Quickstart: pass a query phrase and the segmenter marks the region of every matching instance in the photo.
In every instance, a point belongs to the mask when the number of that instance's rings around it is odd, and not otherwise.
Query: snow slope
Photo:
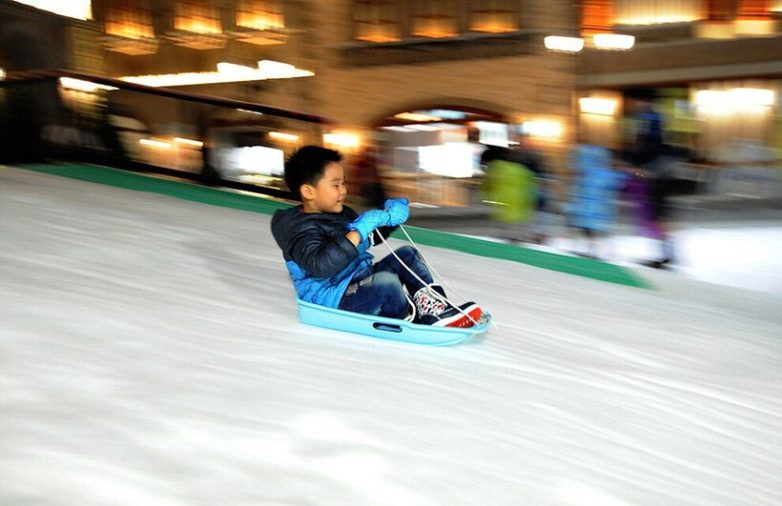
[[[492,312],[499,326],[483,338],[455,347],[427,348],[308,327],[298,323],[292,292],[266,216],[0,167],[0,504],[71,505],[497,505],[772,505],[782,503],[782,317],[778,299],[755,293],[751,304],[732,304],[731,293],[693,282],[657,277],[659,290],[632,288],[432,247],[421,249],[458,292],[479,301]]]

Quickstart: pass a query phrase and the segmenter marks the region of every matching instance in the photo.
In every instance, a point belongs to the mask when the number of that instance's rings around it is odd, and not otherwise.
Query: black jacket
[[[355,247],[345,236],[348,231],[347,226],[359,215],[352,209],[344,205],[341,213],[303,213],[301,205],[297,207],[276,211],[271,222],[272,234],[281,250],[298,295],[303,300],[330,307],[337,307],[349,283],[358,272],[372,265],[373,256],[367,251],[370,246],[369,238]]]

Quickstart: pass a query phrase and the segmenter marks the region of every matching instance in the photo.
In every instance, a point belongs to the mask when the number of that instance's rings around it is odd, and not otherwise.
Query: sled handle
[[[378,322],[373,323],[373,328],[377,330],[393,332],[398,333],[402,332],[402,327],[398,325],[390,324]]]

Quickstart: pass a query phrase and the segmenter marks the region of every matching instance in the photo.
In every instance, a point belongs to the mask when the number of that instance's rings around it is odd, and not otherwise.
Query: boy
[[[280,248],[299,298],[312,303],[354,312],[403,319],[417,323],[451,327],[469,327],[481,316],[481,309],[473,302],[454,308],[443,301],[445,294],[440,286],[432,284],[432,277],[417,251],[408,245],[394,251],[427,285],[422,284],[391,254],[373,266],[373,256],[368,252],[375,231],[386,237],[393,228],[407,221],[409,209],[406,199],[388,199],[384,208],[368,210],[360,215],[343,204],[347,194],[341,153],[317,146],[305,146],[292,155],[285,165],[285,180],[289,190],[303,202],[297,207],[276,211],[271,224],[273,236]]]

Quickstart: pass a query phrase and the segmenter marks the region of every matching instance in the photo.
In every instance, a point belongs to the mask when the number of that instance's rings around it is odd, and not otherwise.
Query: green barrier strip
[[[587,258],[568,256],[470,237],[461,236],[439,231],[408,226],[406,229],[413,240],[417,243],[455,250],[474,255],[522,263],[546,269],[628,286],[644,288],[652,288],[651,284],[627,269],[620,266]],[[402,234],[397,231],[392,237],[404,238]]]
[[[455,250],[474,255],[522,263],[550,270],[633,287],[652,288],[651,284],[623,267],[591,259],[567,256],[433,230],[414,227],[406,227],[412,239],[420,244]],[[289,207],[288,204],[252,195],[236,193],[189,183],[164,179],[100,166],[67,164],[63,165],[26,165],[21,168],[49,174],[139,191],[152,192],[206,204],[266,214],[271,214],[278,209]],[[402,237],[398,231],[394,236]]]
[[[134,190],[157,193],[177,198],[201,203],[247,211],[271,214],[278,209],[289,207],[289,204],[264,198],[203,186],[182,181],[170,180],[152,176],[100,166],[67,164],[69,165],[26,165],[17,167],[24,169],[96,183]]]

